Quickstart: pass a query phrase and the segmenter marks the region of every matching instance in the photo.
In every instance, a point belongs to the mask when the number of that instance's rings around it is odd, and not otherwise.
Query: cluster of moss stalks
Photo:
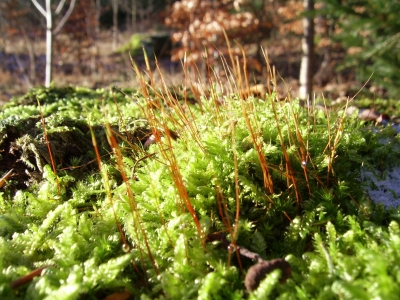
[[[360,179],[361,168],[368,168],[382,175],[398,162],[399,139],[390,128],[371,128],[356,118],[345,116],[345,107],[337,109],[318,109],[314,102],[306,106],[288,95],[283,101],[273,90],[260,97],[253,97],[240,70],[232,70],[235,80],[208,86],[185,79],[182,87],[170,90],[164,83],[157,87],[149,67],[146,77],[137,71],[140,91],[94,90],[79,88],[37,88],[5,105],[0,112],[0,141],[2,168],[0,203],[0,293],[3,299],[103,299],[109,295],[120,299],[298,299],[369,299],[373,298],[396,299],[400,293],[400,245],[399,210],[377,206],[368,196]],[[253,265],[280,261],[290,269],[290,277],[281,281],[285,269],[277,267],[261,273],[254,288],[246,289],[244,282]],[[188,88],[193,94],[189,102]]]

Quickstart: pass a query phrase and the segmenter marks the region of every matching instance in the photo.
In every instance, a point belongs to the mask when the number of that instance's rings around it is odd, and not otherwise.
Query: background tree
[[[53,26],[53,15],[60,15],[63,10],[66,0],[60,0],[53,13],[52,0],[45,0],[45,4],[44,8],[37,0],[31,0],[40,13],[45,17],[46,21],[46,61],[45,82],[45,86],[49,87],[52,79],[53,57],[53,36],[57,34],[65,24],[72,12],[74,8],[76,0],[72,0],[70,1],[68,9],[60,20],[55,28]]]
[[[315,58],[314,57],[314,0],[304,0],[304,8],[305,14],[303,20],[302,54],[299,81],[300,82],[299,97],[302,99],[307,99],[308,96],[311,100],[311,93],[313,84],[314,62]]]
[[[112,0],[113,18],[113,51],[115,51],[117,49],[118,45],[118,35],[119,31],[118,26],[118,17],[119,5],[119,1],[117,0]]]
[[[6,45],[9,38],[18,37],[22,37],[24,41],[30,62],[29,69],[20,61],[19,54],[13,54],[21,73],[24,78],[24,82],[29,88],[33,86],[35,79],[35,63],[34,42],[32,38],[38,34],[33,26],[35,18],[30,14],[30,5],[24,1],[18,0],[5,0],[0,3],[0,17],[1,31],[3,35],[5,43],[4,48],[4,52],[6,52]]]
[[[91,0],[89,1],[78,1],[75,6],[72,14],[70,15],[69,20],[64,26],[60,33],[64,38],[55,40],[55,45],[56,53],[61,54],[68,53],[73,55],[74,59],[74,63],[82,75],[95,73],[97,64],[96,60],[99,52],[96,42],[99,36],[100,28],[97,28],[97,14],[100,13],[101,7],[99,8],[96,0]],[[94,51],[90,51],[93,45]],[[88,66],[88,62],[90,62],[90,67]]]
[[[137,13],[138,7],[138,1],[136,0],[123,0],[121,4],[122,8],[126,13],[127,14],[126,21],[126,26],[130,33],[131,34],[133,34],[137,32],[137,17],[138,11]]]
[[[334,39],[340,42],[347,52],[345,62],[339,69],[355,68],[359,80],[364,81],[373,74],[371,82],[377,86],[388,91],[390,96],[398,96],[400,89],[399,85],[400,81],[400,19],[398,16],[400,9],[400,1],[372,0],[350,0],[346,1],[338,0],[322,0],[326,5],[326,9],[324,13],[332,20],[336,20],[339,27],[336,31]]]

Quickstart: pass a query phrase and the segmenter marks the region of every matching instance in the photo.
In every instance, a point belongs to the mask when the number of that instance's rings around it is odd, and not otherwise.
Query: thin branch
[[[31,0],[32,2],[42,15],[46,18],[46,12],[44,8],[36,1],[38,0]]]
[[[32,84],[30,80],[28,74],[27,76],[26,70],[17,54],[14,54],[15,62],[16,60],[19,69],[25,81],[25,82],[29,88],[32,88]]]
[[[53,34],[56,35],[62,28],[65,24],[68,19],[72,13],[75,5],[76,0],[72,0],[69,7],[67,12],[66,13],[60,21],[56,28],[54,29]]]
[[[57,7],[55,11],[55,14],[59,14],[61,11],[65,3],[65,0],[61,0]]]

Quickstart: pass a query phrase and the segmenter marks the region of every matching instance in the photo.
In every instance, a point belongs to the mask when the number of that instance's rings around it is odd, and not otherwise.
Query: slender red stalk
[[[10,283],[10,285],[12,289],[16,289],[32,281],[34,277],[41,276],[42,273],[44,269],[45,269],[49,266],[45,266],[34,270],[28,274],[24,276],[17,279]]]
[[[237,247],[237,243],[236,242],[239,228],[240,210],[240,197],[239,178],[238,169],[237,154],[235,138],[235,132],[234,128],[235,126],[233,122],[232,125],[232,147],[234,159],[234,165],[235,187],[235,195],[236,205],[235,224],[234,231],[231,238],[232,238],[232,244],[236,247]],[[239,263],[239,267],[241,271],[243,270],[239,251],[236,251],[237,257]],[[230,256],[233,249],[229,248],[229,255]]]
[[[49,154],[53,171],[55,175],[58,194],[59,196],[60,194],[60,187],[58,178],[57,173],[57,171],[51,148],[47,133],[46,128],[44,117],[42,111],[41,105],[39,100],[37,97],[37,100],[40,112],[42,125],[45,139]]]
[[[159,274],[158,268],[149,245],[146,233],[142,225],[140,213],[139,213],[135,199],[134,194],[131,188],[128,177],[126,175],[122,158],[122,155],[120,151],[119,146],[112,132],[111,126],[109,122],[106,122],[106,128],[107,138],[109,143],[112,148],[116,158],[119,171],[126,188],[127,195],[128,197],[132,215],[135,226],[134,226],[136,233],[137,237],[139,237],[137,230],[139,230],[142,236],[147,250],[147,254],[149,257],[154,269],[157,274]],[[139,242],[138,245],[139,248]]]
[[[113,213],[115,221],[119,231],[123,245],[127,245],[126,239],[116,213],[115,210],[113,200],[110,189],[107,175],[103,172],[101,157],[99,152],[96,138],[93,129],[91,125],[90,120],[88,120],[88,123],[91,134],[93,147],[95,151],[96,159],[98,164],[99,170],[103,178],[103,181],[105,185],[106,195],[107,193],[107,198],[109,199]]]

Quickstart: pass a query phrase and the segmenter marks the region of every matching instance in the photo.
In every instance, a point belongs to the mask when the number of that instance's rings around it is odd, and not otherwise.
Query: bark
[[[45,80],[45,87],[49,87],[51,83],[52,77],[53,54],[53,16],[51,6],[51,0],[46,0],[46,59]]]
[[[120,1],[120,5],[122,9],[126,12],[126,29],[130,34],[131,35],[137,33],[137,4],[138,6],[137,0],[123,0],[122,3]]]
[[[45,81],[45,86],[48,87],[50,86],[52,79],[53,53],[53,39],[54,35],[58,33],[62,28],[71,14],[74,8],[76,0],[71,0],[69,7],[67,11],[60,21],[55,29],[53,31],[53,19],[52,0],[46,0],[45,5],[45,9],[40,5],[37,0],[31,0],[34,5],[38,10],[46,19],[46,58]],[[60,13],[65,3],[65,0],[61,0],[57,6],[56,11],[55,9],[56,14]]]
[[[132,34],[132,18],[131,11],[129,7],[129,3],[127,4],[124,3],[124,7],[127,13],[126,14],[125,25],[126,29],[125,29],[131,36]]]
[[[100,0],[96,0],[95,7],[95,31],[96,39],[98,39],[100,34],[100,24],[101,6],[101,2]]]
[[[306,99],[310,97],[312,92],[313,79],[314,63],[314,23],[313,16],[309,16],[314,10],[314,0],[304,0],[304,8],[306,15],[303,20],[303,26],[302,51],[303,51],[301,63],[300,74],[300,86],[299,95],[300,99]]]
[[[36,78],[36,63],[34,49],[33,43],[26,32],[26,30],[24,28],[20,27],[20,31],[21,31],[26,45],[29,57],[30,63],[29,75],[28,75],[30,87],[32,87],[32,85],[34,85]]]
[[[118,0],[112,0],[113,10],[113,50],[114,52],[117,48],[118,44]]]
[[[56,28],[54,29],[53,34],[54,35],[56,35],[62,28],[65,24],[68,19],[72,13],[75,6],[75,4],[76,0],[71,0],[70,5],[66,13],[65,14],[59,22]],[[60,13],[57,10],[56,9],[56,14]]]
[[[331,43],[328,43],[324,48],[324,57],[322,62],[314,76],[314,82],[317,86],[322,87],[329,83],[335,75],[335,69],[331,54],[332,50]],[[317,34],[323,38],[328,39],[332,42],[332,35],[333,37],[335,23],[333,18],[328,19],[326,15],[319,15],[316,20],[315,29],[316,34]],[[327,4],[323,3],[321,10],[326,12],[327,8]]]
[[[95,3],[95,19],[94,40],[95,54],[92,58],[92,74],[94,73],[98,73],[99,71],[99,67],[97,62],[100,51],[99,47],[100,33],[100,24],[101,6],[101,2],[100,0],[96,0]]]
[[[132,7],[131,11],[132,15],[132,27],[131,27],[133,35],[135,33],[137,33],[137,2],[136,0],[132,0]]]

